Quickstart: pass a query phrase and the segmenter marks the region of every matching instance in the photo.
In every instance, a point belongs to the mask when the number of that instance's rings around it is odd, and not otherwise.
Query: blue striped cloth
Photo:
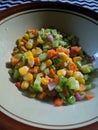
[[[90,9],[98,13],[98,0],[0,0],[0,9],[1,11],[6,9],[10,7],[18,5],[23,4],[29,3],[35,1],[51,1],[51,2],[55,1],[64,2],[62,3],[66,2],[72,4],[78,5],[83,7],[86,8]]]

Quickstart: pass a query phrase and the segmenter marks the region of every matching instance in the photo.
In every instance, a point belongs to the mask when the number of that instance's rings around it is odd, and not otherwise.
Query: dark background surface
[[[0,0],[0,9],[1,11],[13,6],[23,4],[30,3],[36,1],[40,1],[44,2],[45,1],[49,1],[54,2],[52,1],[57,1],[65,3],[65,2],[68,3],[78,5],[83,7],[86,8],[90,9],[96,12],[98,12],[98,0]]]

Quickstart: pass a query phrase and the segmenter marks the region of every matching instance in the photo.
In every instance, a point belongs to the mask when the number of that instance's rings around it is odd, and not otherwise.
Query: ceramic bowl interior
[[[44,5],[40,3],[40,6],[37,2],[37,4],[28,4],[28,6],[20,6],[23,8],[18,7],[18,9],[13,8],[12,14],[9,14],[9,16],[4,18],[0,21],[0,54],[1,58],[0,59],[0,81],[0,99],[1,111],[2,111],[11,117],[23,123],[25,123],[32,126],[35,126],[43,128],[56,129],[60,129],[75,128],[89,124],[93,123],[93,122],[97,121],[98,117],[98,108],[97,110],[98,102],[98,75],[94,77],[93,84],[94,82],[95,87],[92,91],[93,94],[94,92],[95,97],[93,100],[85,102],[80,102],[73,105],[62,107],[57,108],[49,104],[37,101],[34,99],[27,99],[29,98],[23,96],[17,89],[9,80],[9,78],[8,71],[6,67],[6,63],[10,60],[11,53],[17,39],[18,38],[22,36],[29,29],[33,28],[38,29],[42,28],[53,27],[61,31],[61,32],[68,33],[76,35],[79,39],[79,41],[80,45],[89,56],[94,56],[96,60],[95,59],[94,64],[96,69],[98,66],[98,21],[95,19],[89,16],[84,13],[79,12],[78,8],[74,6],[73,11],[70,7],[73,5],[69,6],[64,6],[64,4],[60,4],[60,7],[58,3],[57,5],[52,3],[51,3],[49,7],[48,4]],[[78,9],[74,11],[74,8]]]

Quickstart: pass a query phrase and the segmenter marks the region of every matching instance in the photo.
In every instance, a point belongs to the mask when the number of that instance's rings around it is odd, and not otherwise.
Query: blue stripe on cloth
[[[57,2],[55,1],[64,2],[62,3],[66,2],[72,4],[78,5],[92,10],[96,12],[98,12],[98,0],[0,0],[0,10],[4,10],[10,7],[22,4],[24,4],[36,1],[44,1],[42,2],[47,1],[55,2],[53,1]]]

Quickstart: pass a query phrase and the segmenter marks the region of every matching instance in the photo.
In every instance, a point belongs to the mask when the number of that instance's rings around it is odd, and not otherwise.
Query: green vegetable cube
[[[43,53],[39,55],[39,57],[41,61],[45,61],[47,58],[47,53]]]
[[[37,77],[35,81],[34,80],[33,90],[37,92],[43,92],[43,88],[41,86],[41,78],[39,77]]]
[[[77,81],[74,77],[70,77],[67,81],[66,85],[70,88],[69,89],[75,90],[79,90],[80,86],[78,80]]]

